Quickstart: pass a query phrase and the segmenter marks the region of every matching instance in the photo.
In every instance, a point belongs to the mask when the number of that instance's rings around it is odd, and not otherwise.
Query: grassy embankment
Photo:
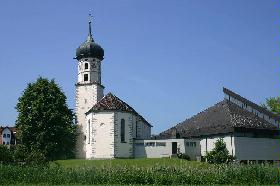
[[[82,184],[86,185],[97,184],[141,184],[168,185],[180,185],[189,184],[193,185],[216,184],[241,184],[246,185],[277,184],[278,180],[278,168],[270,166],[262,166],[256,165],[250,166],[228,165],[209,165],[211,164],[183,160],[179,159],[127,159],[105,160],[62,160],[50,163],[50,166],[43,167],[29,166],[12,166],[0,165],[0,185],[15,184],[33,184],[48,185],[57,184],[66,185],[70,184],[73,185]]]

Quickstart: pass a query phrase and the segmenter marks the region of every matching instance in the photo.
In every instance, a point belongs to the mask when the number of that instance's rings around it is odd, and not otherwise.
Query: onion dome
[[[104,51],[102,47],[95,42],[92,36],[91,29],[91,21],[89,21],[89,32],[86,41],[84,42],[77,48],[76,53],[76,59],[79,60],[83,58],[96,58],[100,60],[103,60],[104,55]]]

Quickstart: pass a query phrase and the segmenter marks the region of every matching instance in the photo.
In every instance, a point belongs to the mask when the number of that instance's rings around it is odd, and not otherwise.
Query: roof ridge
[[[242,102],[244,102],[260,112],[264,113],[275,119],[278,119],[279,118],[278,114],[272,112],[251,101],[232,91],[231,90],[224,87],[223,86],[223,91],[224,93],[229,95]]]

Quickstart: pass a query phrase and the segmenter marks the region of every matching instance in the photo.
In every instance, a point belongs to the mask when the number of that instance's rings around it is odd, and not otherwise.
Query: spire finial
[[[91,25],[93,17],[91,13],[89,13],[88,20],[89,28],[88,39],[86,40],[90,41],[93,41],[92,34]]]

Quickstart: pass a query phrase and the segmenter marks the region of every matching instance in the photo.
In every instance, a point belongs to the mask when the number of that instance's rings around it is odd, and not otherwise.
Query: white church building
[[[177,125],[161,133],[157,136],[151,139],[151,124],[129,105],[116,96],[110,93],[104,96],[104,87],[101,81],[101,66],[104,55],[104,49],[94,41],[91,31],[91,22],[89,22],[89,32],[86,41],[81,44],[76,51],[76,57],[78,65],[78,79],[76,85],[76,113],[78,129],[78,135],[76,147],[76,157],[84,159],[129,158],[142,158],[169,157],[175,155],[179,152],[188,154],[194,160],[200,160],[206,153],[213,149],[215,141],[220,138],[224,139],[230,154],[235,155],[240,162],[247,162],[251,161],[258,162],[268,161],[272,162],[279,161],[279,136],[278,115],[268,111],[235,93],[225,88],[223,91],[225,96],[224,100]]]
[[[88,159],[97,158],[114,158],[123,157],[130,158],[134,157],[134,139],[150,139],[152,125],[148,122],[129,105],[111,93],[104,96],[104,87],[101,82],[101,65],[104,55],[104,51],[93,39],[91,31],[91,22],[89,22],[89,32],[86,41],[80,45],[76,52],[76,58],[78,61],[78,81],[76,84],[76,109],[77,123],[79,128],[77,144],[77,158],[84,158]]]

